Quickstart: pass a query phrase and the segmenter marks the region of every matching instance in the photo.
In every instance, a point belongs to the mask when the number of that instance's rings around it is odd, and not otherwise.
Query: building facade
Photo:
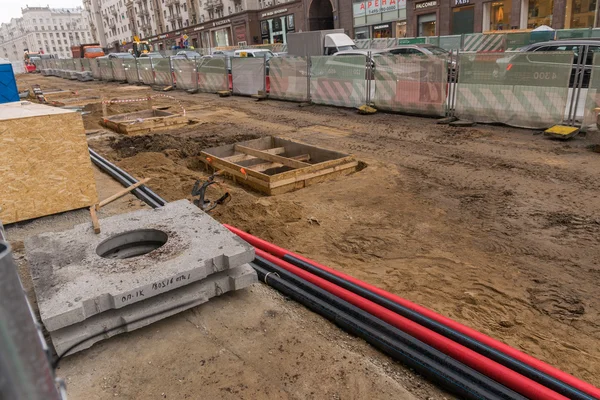
[[[99,43],[110,51],[119,51],[124,41],[130,43],[134,36],[150,41],[157,50],[168,50],[186,40],[189,46],[198,48],[281,43],[287,43],[287,34],[309,30],[343,28],[349,35],[353,34],[352,0],[84,0],[84,6]]]
[[[64,9],[57,9],[45,7],[27,7],[22,9],[22,18],[14,18],[8,23],[1,23],[0,28],[0,57],[15,61],[23,60],[25,50],[32,52],[41,52],[54,55],[60,58],[71,58],[71,46],[94,41],[88,21],[88,15],[84,13],[82,8]]]
[[[469,33],[531,29],[544,25],[557,29],[569,29],[598,27],[598,0],[497,0],[493,1],[475,0],[430,0],[422,1],[408,0],[407,10],[407,36],[423,36],[446,35]]]

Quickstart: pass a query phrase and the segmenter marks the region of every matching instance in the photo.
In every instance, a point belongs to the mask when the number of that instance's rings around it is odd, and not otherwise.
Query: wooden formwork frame
[[[259,139],[207,149],[201,152],[201,157],[204,162],[215,170],[220,170],[232,176],[235,181],[251,187],[268,195],[275,195],[295,190],[342,175],[346,175],[356,171],[359,163],[350,155],[277,137],[265,137]],[[269,174],[264,171],[286,169],[282,172]]]

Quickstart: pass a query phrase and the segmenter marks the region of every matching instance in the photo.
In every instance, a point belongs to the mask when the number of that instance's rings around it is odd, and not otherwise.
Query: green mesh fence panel
[[[124,64],[125,59],[116,58],[112,58],[111,61],[113,68],[113,79],[119,81],[126,81],[126,78]]]
[[[126,59],[123,61],[123,65],[126,79],[128,83],[135,83],[139,82],[138,72],[137,69],[137,64],[136,66],[137,60],[135,59]]]
[[[369,39],[358,39],[354,41],[356,45],[359,49],[366,49],[371,48],[371,40]]]
[[[438,46],[442,48],[450,51],[451,50],[461,50],[462,35],[453,35],[451,36],[442,36],[439,38],[439,42]]]
[[[506,34],[486,34],[476,33],[474,34],[468,34],[464,35],[463,46],[463,51],[482,52],[495,52],[504,51],[506,44]]]
[[[594,109],[600,107],[600,53],[594,53],[592,68],[589,85],[586,96],[584,112],[583,127],[585,128],[596,123],[598,112]]]
[[[590,38],[592,34],[592,30],[588,28],[583,29],[564,29],[556,30],[556,39],[567,39],[586,38]]]
[[[232,93],[239,95],[255,95],[260,91],[265,91],[266,89],[265,65],[264,58],[234,57],[232,60]]]
[[[308,101],[308,85],[309,85],[307,57],[275,57],[270,60],[269,65],[270,92],[269,97],[286,100],[299,101]]]
[[[93,78],[98,80],[102,79],[101,71],[99,63],[99,61],[101,61],[96,58],[90,60],[90,69],[92,73]]]
[[[366,103],[366,56],[323,56],[311,57],[311,68],[310,87],[311,99],[313,103],[349,107],[358,107]]]
[[[213,57],[215,58],[210,58],[198,60],[198,87],[200,91],[207,92],[212,92],[225,91],[229,90],[229,81],[227,67],[227,60],[223,57]]]
[[[397,43],[398,45],[411,44],[422,44],[426,43],[427,38],[425,37],[419,37],[415,38],[401,38],[397,39]]]
[[[438,116],[445,116],[446,109],[447,71],[447,60],[443,58],[417,55],[406,56],[398,55],[374,56],[375,70],[375,93],[372,101],[377,108],[391,111]]]
[[[591,36],[589,37],[596,38],[600,38],[600,29],[592,29]]]
[[[159,59],[142,58],[137,59],[139,75],[142,83],[146,85],[154,85],[154,76],[152,68],[152,63],[157,63]]]
[[[572,63],[574,55],[570,52],[553,52],[545,53],[536,52],[532,53],[480,54],[461,54],[459,62],[459,76],[456,101],[456,116],[480,122],[499,122],[518,127],[533,128],[546,128],[562,121],[567,103],[568,89]]]
[[[156,85],[168,86],[172,85],[172,73],[170,65],[169,58],[161,58],[156,60],[153,60],[155,80]]]
[[[91,59],[81,59],[82,70],[85,71],[91,71],[90,60]]]
[[[106,58],[100,58],[98,60],[101,78],[103,80],[109,81],[114,79],[113,74],[112,64],[110,59]]]
[[[439,46],[439,44],[440,38],[437,36],[432,36],[427,38],[426,43],[429,44],[437,46]]]
[[[193,59],[173,59],[173,68],[176,85],[177,88],[187,90],[192,89],[196,89],[197,85],[196,65],[196,61]]]

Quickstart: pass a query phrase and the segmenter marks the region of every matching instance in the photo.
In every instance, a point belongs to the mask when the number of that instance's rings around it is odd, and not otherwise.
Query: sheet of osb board
[[[0,183],[1,190],[0,201],[0,220],[7,224],[89,206],[97,202],[97,196],[94,177],[81,116],[76,112],[47,107],[49,114],[29,117],[17,115],[15,119],[4,119],[0,124]]]

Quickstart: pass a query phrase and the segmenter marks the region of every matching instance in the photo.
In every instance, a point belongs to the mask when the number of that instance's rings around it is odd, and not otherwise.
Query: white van
[[[267,60],[275,56],[270,50],[266,49],[242,49],[240,50],[235,50],[234,55],[234,57],[266,57]]]

